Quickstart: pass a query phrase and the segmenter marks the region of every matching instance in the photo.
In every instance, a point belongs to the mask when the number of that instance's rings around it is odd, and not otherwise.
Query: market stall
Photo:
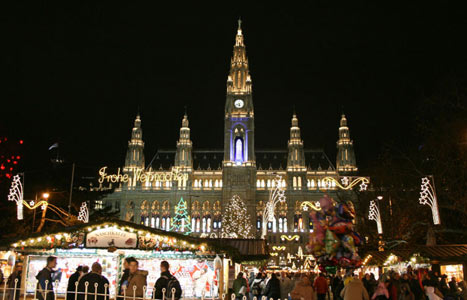
[[[4,248],[8,248],[10,256],[17,257],[21,256],[25,266],[22,282],[27,293],[34,293],[36,285],[35,275],[45,266],[47,257],[53,255],[57,257],[57,266],[55,276],[59,283],[54,287],[59,295],[65,294],[69,277],[80,264],[90,266],[95,262],[99,262],[103,268],[103,275],[109,279],[110,285],[110,294],[114,296],[122,271],[123,258],[133,256],[138,260],[140,269],[148,271],[148,285],[147,296],[151,295],[155,282],[160,275],[160,261],[167,260],[170,264],[170,272],[179,279],[185,298],[214,297],[227,292],[228,274],[229,267],[235,262],[239,263],[251,260],[256,260],[267,255],[264,241],[260,240],[241,241],[210,239],[202,239],[146,227],[122,221],[104,221],[99,223],[79,225],[67,228],[61,231],[32,235],[26,238],[16,239],[5,241]]]
[[[419,245],[408,248],[386,250],[384,251],[366,251],[361,270],[362,273],[368,273],[372,272],[377,276],[391,270],[401,273],[406,273],[409,266],[414,270],[419,269],[429,269],[448,276],[448,280],[455,277],[458,282],[466,278],[467,256],[467,245],[435,245],[433,246]],[[379,273],[375,273],[377,269]]]

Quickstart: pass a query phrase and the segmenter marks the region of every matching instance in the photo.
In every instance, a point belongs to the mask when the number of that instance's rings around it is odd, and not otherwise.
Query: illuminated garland
[[[368,178],[364,177],[359,177],[349,182],[347,176],[342,179],[347,178],[347,180],[342,181],[344,185],[342,185],[339,181],[332,177],[326,177],[321,181],[326,184],[331,185],[331,183],[335,183],[336,186],[343,190],[350,190],[358,184],[360,183],[359,188],[360,186],[360,191],[366,191],[368,186],[369,180]]]
[[[281,235],[281,240],[294,241],[292,240],[298,241],[300,237],[298,236],[300,235],[292,235],[294,236],[288,235]]]
[[[428,177],[423,177],[422,180],[420,196],[419,200],[420,204],[425,205],[429,205],[431,208],[433,217],[433,221],[435,225],[441,224],[440,223],[440,219],[437,200],[436,193],[434,189],[434,187],[431,183]]]
[[[321,210],[320,203],[318,202],[305,201],[301,203],[300,208],[301,209],[305,211],[308,211],[309,207],[310,208],[316,211],[320,211]]]
[[[30,203],[28,203],[24,200],[23,199],[23,203],[27,208],[32,210],[38,208],[36,207],[42,206],[42,210],[43,209],[49,204],[48,201],[42,200],[36,203],[35,201],[30,201]]]

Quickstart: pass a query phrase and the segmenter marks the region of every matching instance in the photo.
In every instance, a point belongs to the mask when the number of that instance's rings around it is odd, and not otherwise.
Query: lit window
[[[262,180],[261,181],[261,187],[264,188],[265,187],[265,183],[264,179]]]
[[[276,230],[276,219],[274,216],[272,224],[272,230],[275,234]]]
[[[244,162],[243,161],[243,142],[241,138],[237,138],[235,141],[235,162],[240,163]]]
[[[207,220],[207,232],[210,233],[211,231],[211,217],[208,217]]]
[[[151,227],[154,228],[155,226],[155,219],[153,216],[151,219]]]
[[[283,232],[283,219],[281,218],[279,218],[279,225],[278,223],[279,227],[279,232]]]
[[[166,231],[170,231],[170,217],[167,217],[166,222]]]
[[[156,217],[155,224],[155,228],[161,228],[159,227],[160,225],[160,221],[159,217]]]
[[[283,232],[287,233],[288,229],[287,231],[287,219],[285,216],[283,219]]]
[[[202,219],[202,232],[205,233],[206,231],[206,219],[204,216]]]

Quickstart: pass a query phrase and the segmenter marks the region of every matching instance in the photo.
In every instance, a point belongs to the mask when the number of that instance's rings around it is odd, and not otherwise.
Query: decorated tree
[[[172,218],[171,231],[174,231],[181,232],[187,235],[191,233],[192,232],[190,218],[188,214],[186,201],[185,201],[182,196],[180,200],[178,203],[175,207],[175,216]]]
[[[252,228],[250,216],[247,210],[246,205],[238,195],[234,195],[227,205],[225,209],[223,214],[222,225],[222,231],[221,238],[253,238],[252,233]]]

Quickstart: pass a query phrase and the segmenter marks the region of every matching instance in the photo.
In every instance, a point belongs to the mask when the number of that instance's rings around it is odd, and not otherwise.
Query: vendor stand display
[[[263,240],[248,240],[249,247],[232,247],[242,242],[225,239],[202,239],[146,227],[132,223],[121,221],[105,221],[94,224],[85,224],[67,228],[59,232],[35,234],[27,238],[5,241],[4,247],[11,248],[12,253],[24,255],[25,272],[25,278],[22,282],[27,293],[34,293],[36,286],[36,281],[35,277],[40,270],[46,266],[46,257],[53,255],[57,257],[57,264],[55,276],[58,283],[55,287],[57,295],[63,295],[66,291],[68,279],[80,264],[90,266],[95,262],[99,262],[103,268],[103,274],[110,282],[110,295],[115,295],[118,282],[122,273],[123,258],[133,256],[139,261],[139,269],[148,271],[146,296],[150,298],[156,280],[160,277],[160,262],[166,259],[170,265],[170,272],[180,281],[185,298],[219,297],[221,293],[227,293],[228,272],[224,272],[232,262],[244,262],[250,260],[254,261],[267,258],[266,248]],[[249,249],[248,253],[239,251],[243,248]]]

